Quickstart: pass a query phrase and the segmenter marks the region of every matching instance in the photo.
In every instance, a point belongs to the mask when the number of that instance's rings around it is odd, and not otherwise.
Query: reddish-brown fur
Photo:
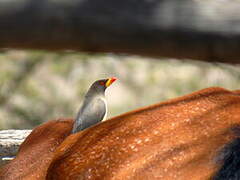
[[[196,180],[209,179],[219,169],[220,164],[216,162],[217,156],[222,147],[229,143],[235,138],[232,129],[240,123],[240,97],[237,92],[233,92],[220,88],[208,88],[179,98],[148,107],[119,116],[76,134],[71,135],[65,139],[58,149],[48,171],[47,179],[80,179],[93,179],[140,180],[140,179],[147,180],[159,179],[168,180],[172,179],[183,180]]]
[[[12,177],[20,172],[16,169],[21,167],[24,179],[37,179],[34,177],[41,176],[38,179],[45,179],[44,174],[48,167],[47,179],[51,180],[58,179],[76,179],[83,180],[88,179],[113,180],[149,180],[158,179],[169,180],[173,179],[182,180],[196,180],[209,179],[221,166],[216,160],[219,153],[223,146],[233,141],[235,137],[232,128],[236,127],[240,122],[240,97],[238,91],[233,92],[220,88],[208,88],[182,97],[144,108],[124,114],[75,134],[68,136],[56,150],[53,158],[51,153],[47,163],[41,161],[37,162],[39,158],[47,157],[49,155],[44,153],[51,145],[42,149],[35,148],[36,157],[33,163],[36,161],[30,172],[29,168],[32,166],[25,167],[18,164],[17,157],[9,168],[13,169]],[[35,140],[40,148],[42,143],[48,140],[48,136],[44,133]],[[20,154],[28,150],[32,152],[32,148],[27,146],[26,141],[20,150]],[[20,157],[25,159],[24,162],[32,158],[28,158],[27,152]],[[44,168],[39,167],[44,164]],[[53,132],[58,134],[58,131]],[[38,139],[42,140],[40,143]]]
[[[49,165],[56,149],[66,137],[70,134],[73,124],[73,120],[69,119],[58,119],[60,120],[50,121],[41,125],[34,129],[31,133],[22,144],[20,147],[17,157],[5,166],[0,170],[0,180],[41,180],[45,179],[46,173]]]

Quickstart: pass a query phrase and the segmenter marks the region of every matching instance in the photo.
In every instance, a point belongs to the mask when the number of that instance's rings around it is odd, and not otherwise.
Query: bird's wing
[[[106,104],[104,100],[100,98],[95,98],[97,99],[94,99],[87,104],[84,104],[83,107],[79,113],[75,122],[77,124],[75,124],[73,129],[73,133],[80,131],[89,127],[103,120],[104,117],[106,113]]]

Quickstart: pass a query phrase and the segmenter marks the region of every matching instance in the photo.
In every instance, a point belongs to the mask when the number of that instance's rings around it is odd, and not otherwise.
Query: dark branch
[[[69,49],[74,50],[92,52],[106,52],[127,53],[155,57],[163,57],[185,58],[200,59],[208,61],[214,61],[234,63],[239,63],[240,59],[240,2],[224,0],[223,1],[211,0],[206,1],[198,0],[125,0],[118,1],[114,0],[10,0],[8,1],[0,1],[0,48],[30,48],[34,49],[63,50]]]

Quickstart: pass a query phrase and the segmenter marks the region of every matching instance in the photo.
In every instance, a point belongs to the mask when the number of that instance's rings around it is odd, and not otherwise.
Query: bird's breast
[[[102,121],[105,121],[107,117],[108,107],[107,108],[107,103],[105,98],[101,97],[100,99],[104,102],[106,111],[105,110],[105,114],[104,117]]]

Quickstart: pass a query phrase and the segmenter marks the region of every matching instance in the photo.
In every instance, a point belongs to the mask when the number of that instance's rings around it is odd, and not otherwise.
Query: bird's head
[[[110,77],[112,78],[98,80],[93,83],[90,89],[95,91],[98,92],[104,92],[108,86],[109,87],[115,80],[116,82],[116,78],[114,77]]]

